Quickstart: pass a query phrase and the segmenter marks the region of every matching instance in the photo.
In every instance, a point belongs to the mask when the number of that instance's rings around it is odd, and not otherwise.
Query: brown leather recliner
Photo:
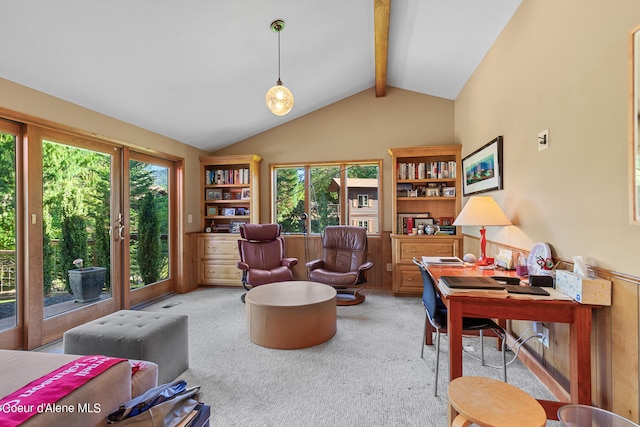
[[[327,284],[336,288],[338,294],[337,305],[352,305],[364,302],[365,296],[358,292],[364,288],[366,280],[364,272],[373,266],[372,262],[367,261],[368,251],[367,230],[361,227],[349,226],[327,226],[324,231],[322,239],[323,249],[323,258],[305,263],[309,270],[309,277],[311,281]]]
[[[236,266],[242,270],[242,282],[245,289],[249,290],[253,287],[269,283],[294,280],[291,268],[297,264],[297,258],[284,258],[284,240],[280,235],[282,227],[278,224],[243,224],[240,228],[240,235],[244,240],[238,240],[238,246],[240,258]],[[241,296],[243,302],[245,294]]]

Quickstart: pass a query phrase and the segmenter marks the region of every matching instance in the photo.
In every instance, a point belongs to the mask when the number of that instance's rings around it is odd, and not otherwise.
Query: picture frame
[[[463,195],[466,196],[495,190],[499,190],[503,188],[503,172],[502,168],[503,136],[498,136],[477,150],[462,159],[463,187]]]
[[[224,216],[235,216],[235,208],[224,208]]]
[[[220,190],[216,189],[208,189],[206,192],[206,200],[221,200],[222,198],[222,194]]]
[[[455,187],[444,187],[443,190],[443,197],[455,197],[456,194]]]
[[[440,188],[434,187],[427,187],[425,191],[426,197],[439,197],[440,195]]]
[[[232,221],[230,225],[230,233],[240,233],[240,226],[247,223],[247,221]]]
[[[236,216],[242,216],[246,215],[246,209],[243,207],[239,207],[237,208],[236,209]]]
[[[228,192],[223,192],[222,197],[225,200],[232,200],[232,196],[231,192],[230,192],[226,191]]]
[[[209,206],[211,207],[208,207],[207,215],[210,216],[217,216],[218,214],[218,207],[213,206]]]
[[[438,221],[437,220],[437,225],[446,226],[451,226],[453,223],[455,219],[454,217],[440,217]]]
[[[241,192],[241,200],[249,200],[250,198],[250,188],[243,188]]]

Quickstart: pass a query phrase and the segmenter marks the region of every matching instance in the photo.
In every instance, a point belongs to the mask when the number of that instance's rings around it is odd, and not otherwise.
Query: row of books
[[[208,185],[237,184],[250,184],[250,176],[248,168],[242,168],[240,169],[227,169],[205,170],[205,184]]]
[[[401,180],[422,179],[452,179],[456,178],[456,161],[440,161],[438,162],[410,163],[399,162],[397,166],[397,178]]]

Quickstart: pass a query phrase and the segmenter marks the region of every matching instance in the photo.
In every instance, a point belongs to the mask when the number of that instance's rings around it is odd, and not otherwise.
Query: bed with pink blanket
[[[24,418],[23,412],[34,414],[17,424],[26,427],[35,426],[86,427],[106,425],[106,416],[130,399],[157,385],[157,365],[150,362],[135,362],[102,356],[83,356],[8,350],[0,350],[0,425],[7,425],[10,420]],[[48,399],[55,400],[52,404]]]

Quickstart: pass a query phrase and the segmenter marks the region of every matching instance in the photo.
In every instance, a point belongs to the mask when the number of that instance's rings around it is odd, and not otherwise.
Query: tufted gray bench
[[[158,365],[158,380],[160,384],[172,381],[189,367],[188,350],[188,316],[175,314],[127,310],[122,310],[68,330],[63,335],[64,354],[88,355],[99,354],[108,356],[151,361]]]

